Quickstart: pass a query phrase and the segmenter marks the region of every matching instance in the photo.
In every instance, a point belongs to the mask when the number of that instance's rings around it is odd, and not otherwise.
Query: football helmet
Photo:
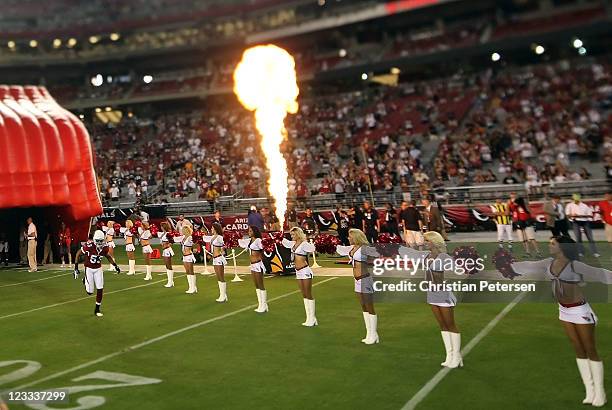
[[[104,245],[105,236],[102,230],[96,230],[93,236],[93,241],[95,245],[98,249],[102,248]]]

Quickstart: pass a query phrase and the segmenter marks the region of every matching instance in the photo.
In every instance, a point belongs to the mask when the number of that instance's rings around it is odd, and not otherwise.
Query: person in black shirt
[[[342,245],[346,246],[350,245],[349,241],[348,234],[350,227],[350,220],[346,212],[339,207],[336,212],[335,211],[336,216],[338,237]]]
[[[380,229],[380,222],[378,218],[378,212],[371,205],[369,201],[364,201],[363,218],[363,230],[369,242],[373,243],[377,242],[378,237],[378,233]]]
[[[398,224],[397,217],[397,212],[391,203],[387,203],[386,207],[386,211],[384,219],[385,224],[384,225],[384,231],[390,234],[399,236]]]
[[[300,225],[306,234],[309,239],[315,237],[318,233],[318,226],[316,222],[314,214],[311,208],[307,208],[306,213]]]
[[[351,223],[350,227],[362,230],[363,228],[363,218],[364,218],[362,209],[360,207],[356,206],[351,206],[351,208],[349,208],[348,215],[350,219]]]
[[[286,213],[286,217],[288,228],[290,229],[298,226],[297,219],[297,213],[293,206],[289,205]]]
[[[416,209],[416,201],[412,200],[409,204],[407,201],[402,202],[401,209],[399,216],[400,222],[403,228],[404,236],[404,240],[408,246],[420,250],[424,243],[424,240],[421,232],[423,228],[423,219],[420,212]]]
[[[218,210],[217,209],[214,213],[212,221],[211,222],[211,227],[212,225],[212,224],[217,223],[222,227],[224,226],[220,211]]]

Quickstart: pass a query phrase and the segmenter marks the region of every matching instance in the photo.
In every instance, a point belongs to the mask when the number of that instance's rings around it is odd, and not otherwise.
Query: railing
[[[559,195],[563,198],[569,198],[573,193],[578,193],[585,197],[597,197],[601,196],[610,190],[611,184],[607,179],[594,179],[586,181],[564,182],[526,188],[525,184],[496,185],[498,184],[444,188],[436,191],[431,191],[436,199],[446,204],[468,204],[491,203],[498,198],[507,199],[511,192],[515,192],[520,196],[526,197],[531,201],[543,200],[547,195],[554,193]],[[417,186],[410,186],[408,193],[397,190],[391,191],[316,195],[303,198],[289,198],[287,204],[301,210],[309,207],[315,210],[334,209],[338,206],[347,207],[353,205],[360,205],[366,200],[373,202],[376,207],[381,207],[388,203],[392,203],[395,207],[405,200],[420,199],[420,193]],[[165,214],[169,216],[175,216],[181,213],[191,215],[206,215],[218,210],[225,214],[235,214],[246,213],[251,206],[255,205],[258,209],[264,207],[270,207],[273,201],[270,197],[244,198],[237,198],[233,196],[219,197],[214,203],[204,200],[192,201],[179,201],[161,205],[147,205],[148,208],[165,208]],[[134,206],[134,202],[122,202],[114,206],[127,208]]]

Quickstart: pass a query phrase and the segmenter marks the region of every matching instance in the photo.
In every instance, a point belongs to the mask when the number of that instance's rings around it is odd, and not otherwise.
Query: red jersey
[[[604,200],[599,203],[600,213],[603,221],[607,224],[612,224],[612,204],[608,201]]]
[[[81,250],[84,255],[84,264],[86,268],[96,269],[101,268],[102,262],[102,258],[108,255],[109,247],[105,245],[99,251],[93,241],[87,241],[81,248]]]

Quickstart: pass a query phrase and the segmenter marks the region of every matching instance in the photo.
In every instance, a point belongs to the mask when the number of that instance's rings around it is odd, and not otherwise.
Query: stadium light
[[[79,118],[82,119],[84,119],[84,114],[79,114]]]
[[[347,53],[346,49],[340,49],[338,55],[339,53],[339,57],[344,57],[348,54]]]
[[[580,47],[578,50],[579,55],[585,55],[587,53],[587,49],[584,47]]]
[[[541,45],[537,45],[534,50],[537,55],[541,55],[545,52],[545,48]]]
[[[363,80],[367,80],[368,78],[368,74],[366,73],[362,73],[361,78]]]
[[[499,53],[495,52],[491,54],[491,60],[494,62],[496,62],[500,60],[501,59],[501,55]]]
[[[112,108],[108,106],[106,108],[105,106],[105,111],[108,112],[112,111]]]
[[[38,41],[33,39],[34,40],[30,40],[29,45],[32,48],[36,48],[38,45]]]
[[[390,74],[398,75],[402,72],[401,71],[398,67],[392,67],[390,71],[392,73]]]
[[[582,48],[583,44],[583,41],[581,39],[577,38],[573,40],[573,47],[577,49],[578,49]]]
[[[10,40],[9,42],[8,40],[7,46],[11,49],[15,49],[16,47],[16,43],[14,41]]]
[[[62,40],[58,38],[57,38],[53,40],[53,47],[55,48],[59,48],[61,45],[62,44]]]
[[[320,6],[324,6],[326,4],[326,0],[318,0],[318,5]]]
[[[96,87],[101,86],[103,83],[103,78],[101,74],[97,74],[91,78],[91,84]]]
[[[67,42],[68,47],[72,48],[72,47],[76,46],[77,42],[78,41],[74,38],[70,38]]]
[[[98,43],[100,39],[99,36],[97,36],[93,35],[95,36],[91,36],[89,37],[89,41],[91,44],[95,44]]]
[[[147,84],[151,83],[153,81],[153,77],[150,75],[144,75],[143,78],[143,82]]]
[[[96,113],[100,113],[102,111],[101,108],[97,107],[95,110]]]
[[[118,41],[120,38],[120,34],[118,33],[111,33],[109,37],[110,37],[110,40],[114,41]]]

